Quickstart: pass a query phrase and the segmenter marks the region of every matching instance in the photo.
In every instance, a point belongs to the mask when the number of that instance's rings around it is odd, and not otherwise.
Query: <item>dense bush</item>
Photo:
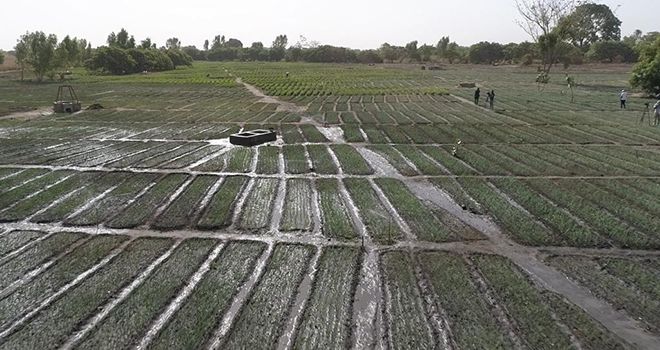
[[[89,60],[84,64],[88,70],[116,75],[131,74],[145,71],[154,72],[171,70],[175,68],[173,61],[170,57],[167,52],[172,50],[165,51],[156,49],[148,49],[138,48],[122,49],[113,45],[112,47],[101,47],[97,49]],[[184,54],[183,58],[177,57],[185,62],[192,63],[192,59],[188,56]]]
[[[633,86],[655,94],[660,93],[660,37],[657,37],[653,43],[647,44],[640,48],[640,53],[639,62],[633,69],[633,76],[631,82]]]
[[[487,63],[490,64],[501,61],[505,58],[505,54],[504,49],[502,45],[498,43],[481,42],[470,47],[469,51],[468,56],[470,63],[481,64]]]
[[[89,70],[116,75],[127,74],[134,72],[138,63],[129,55],[127,51],[117,47],[104,47],[106,46],[97,48],[90,59],[85,62],[85,67]]]
[[[179,66],[192,66],[192,57],[183,51],[179,49],[169,49],[164,52],[170,59],[174,66],[174,67]]]
[[[586,55],[589,60],[593,62],[607,62],[611,63],[616,62],[618,63],[623,62],[629,63],[637,61],[637,55],[633,48],[621,41],[603,41],[592,44]]]

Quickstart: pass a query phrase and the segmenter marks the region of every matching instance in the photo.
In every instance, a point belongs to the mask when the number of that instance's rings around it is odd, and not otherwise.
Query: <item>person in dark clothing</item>
[[[477,106],[479,104],[480,94],[480,88],[477,88],[474,94],[474,102]]]
[[[491,90],[491,92],[487,93],[488,97],[488,101],[490,106],[490,109],[494,109],[495,95],[495,94],[494,90]]]

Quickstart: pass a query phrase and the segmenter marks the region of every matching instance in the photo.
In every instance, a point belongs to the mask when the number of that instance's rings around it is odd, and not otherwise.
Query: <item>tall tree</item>
[[[175,37],[174,37],[166,40],[166,45],[164,46],[168,49],[180,49],[181,47],[181,43],[179,39]]]
[[[0,65],[4,63],[5,57],[4,52],[0,50]]]
[[[448,46],[450,42],[450,39],[447,35],[446,37],[442,37],[438,42],[436,46],[439,55],[442,56],[443,56],[446,51]]]
[[[568,14],[572,12],[575,7],[575,0],[515,0],[516,7],[522,18],[517,21],[520,27],[537,42],[541,36],[550,34],[557,26],[562,19]]]
[[[542,66],[536,80],[540,87],[549,82],[549,75],[551,70],[558,58],[564,33],[557,28],[562,19],[575,10],[575,0],[516,0],[516,6],[521,17],[518,23],[523,30],[530,35],[538,45],[542,60]]]
[[[619,41],[621,37],[621,31],[620,27],[622,23],[607,5],[591,3],[587,3],[577,6],[573,12],[561,20],[559,25],[566,38],[574,45],[585,51],[594,43],[600,41]]]
[[[416,61],[420,61],[420,55],[418,51],[418,41],[413,41],[408,43],[405,47],[406,55],[410,60]]]
[[[31,67],[38,81],[42,81],[45,75],[53,71],[56,66],[55,51],[57,43],[57,38],[54,34],[47,35],[39,31],[32,33],[27,33],[22,36],[16,47],[17,54],[20,50],[21,61],[25,64]]]
[[[27,57],[29,48],[27,42],[23,35],[14,48],[16,60],[21,70],[21,81],[25,80],[24,79],[24,74],[25,68],[27,64]]]
[[[216,35],[213,40],[212,46],[212,50],[213,50],[224,47],[226,42],[225,37],[224,35]]]
[[[285,58],[286,49],[288,42],[288,36],[280,34],[282,35],[278,35],[272,43],[270,53],[270,59],[273,61],[280,61]]]
[[[140,44],[140,48],[145,49],[149,49],[153,47],[154,45],[151,40],[150,38],[145,38],[147,39],[142,40]]]
[[[275,39],[272,44],[272,48],[281,48],[285,49],[288,43],[288,40],[287,35],[278,35]]]
[[[108,45],[113,47],[117,47],[123,49],[135,48],[135,40],[133,36],[129,36],[128,32],[123,28],[116,34],[113,32],[108,36],[107,41]]]
[[[231,38],[227,40],[224,46],[224,47],[229,48],[243,48],[243,44],[240,40],[233,38]]]
[[[209,40],[207,40],[209,39],[205,40],[204,45],[203,44],[204,51],[208,51],[209,49]]]

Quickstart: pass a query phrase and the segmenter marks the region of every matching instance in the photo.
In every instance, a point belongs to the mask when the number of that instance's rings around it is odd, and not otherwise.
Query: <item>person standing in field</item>
[[[493,91],[492,89],[490,93],[486,93],[488,94],[488,100],[490,105],[490,109],[494,109],[495,95],[494,89]]]
[[[652,125],[656,126],[660,125],[660,100],[659,100],[654,104],[653,108],[654,112],[654,124]]]
[[[622,90],[619,97],[620,97],[620,108],[623,109],[627,109],[626,104],[628,97],[628,93],[624,90]]]
[[[474,94],[474,102],[477,106],[479,104],[480,94],[480,88],[477,88]]]

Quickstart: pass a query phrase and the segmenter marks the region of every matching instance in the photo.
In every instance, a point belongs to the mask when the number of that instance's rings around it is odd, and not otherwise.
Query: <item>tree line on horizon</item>
[[[301,36],[299,41],[290,46],[287,35],[278,35],[268,48],[260,41],[245,47],[241,40],[220,35],[205,41],[202,48],[183,46],[177,37],[171,38],[160,48],[148,38],[138,43],[124,28],[108,36],[106,45],[94,48],[84,39],[65,37],[59,44],[55,36],[37,32],[23,35],[16,46],[14,53],[21,68],[31,67],[40,82],[44,76],[54,77],[56,70],[82,65],[92,72],[116,75],[170,70],[180,66],[190,66],[194,60],[203,61],[276,61],[330,63],[406,63],[453,64],[457,63],[538,65],[537,84],[548,84],[553,66],[560,65],[566,67],[586,62],[609,63],[638,63],[633,71],[632,85],[649,91],[660,92],[660,32],[644,33],[640,30],[621,38],[621,22],[607,5],[573,0],[516,0],[516,5],[521,15],[520,25],[534,40],[515,43],[480,42],[470,46],[462,46],[444,36],[434,46],[413,41],[401,46],[385,43],[376,49],[360,50],[321,44]]]

